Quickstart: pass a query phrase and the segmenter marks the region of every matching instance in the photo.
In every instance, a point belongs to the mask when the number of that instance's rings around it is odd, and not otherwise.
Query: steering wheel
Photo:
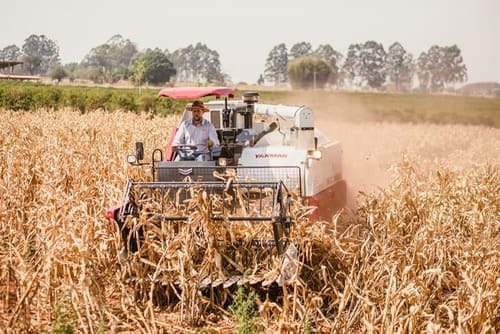
[[[182,144],[181,145],[173,146],[172,147],[179,155],[182,161],[183,160],[192,160],[191,158],[193,154],[197,150],[197,146],[196,145],[192,145]]]

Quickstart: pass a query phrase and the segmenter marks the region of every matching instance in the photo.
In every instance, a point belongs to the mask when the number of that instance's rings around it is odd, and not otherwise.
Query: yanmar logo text
[[[286,153],[259,153],[255,154],[256,159],[263,158],[287,158],[288,156],[288,154]]]

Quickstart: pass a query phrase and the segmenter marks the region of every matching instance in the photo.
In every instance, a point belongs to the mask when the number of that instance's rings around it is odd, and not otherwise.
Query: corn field
[[[488,127],[375,124],[323,123],[345,143],[345,179],[354,186],[356,204],[326,221],[311,224],[306,217],[309,209],[296,202],[293,212],[295,219],[290,238],[300,255],[295,263],[299,272],[278,288],[278,299],[259,291],[257,329],[261,332],[305,333],[309,332],[332,333],[495,333],[500,331],[500,130]],[[177,117],[162,118],[144,114],[91,112],[83,115],[69,111],[27,113],[2,111],[0,117],[0,332],[164,333],[179,332],[233,332],[238,323],[220,298],[231,299],[233,291],[215,296],[199,291],[202,274],[227,275],[221,263],[223,249],[212,242],[217,236],[250,233],[238,227],[232,230],[210,220],[204,209],[209,199],[198,188],[187,205],[192,215],[190,224],[166,243],[157,242],[167,231],[151,227],[147,245],[138,255],[130,255],[126,263],[120,261],[120,230],[105,215],[106,208],[120,203],[127,178],[146,178],[150,171],[131,167],[125,161],[126,154],[133,152],[135,140],[144,142],[146,152],[165,147],[171,128],[177,124]],[[241,249],[239,253],[254,261],[239,259],[252,273],[263,271],[264,279],[278,276],[280,263],[275,253],[263,254]],[[375,164],[379,171],[386,171],[383,182],[360,175],[363,164]],[[381,143],[360,147],[359,134],[377,136]],[[396,152],[386,155],[382,147],[392,147]],[[257,227],[252,236],[269,232]],[[378,187],[362,188],[367,183],[378,183]]]

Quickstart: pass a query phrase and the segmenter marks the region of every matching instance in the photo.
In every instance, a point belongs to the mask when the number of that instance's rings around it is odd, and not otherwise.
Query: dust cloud
[[[333,139],[338,139],[343,145],[343,167],[344,177],[348,185],[348,208],[355,208],[357,196],[360,191],[369,193],[386,186],[390,180],[392,167],[405,159],[416,162],[418,167],[426,169],[431,172],[440,168],[447,168],[453,170],[467,170],[481,165],[490,164],[494,165],[500,163],[500,129],[491,128],[482,126],[383,123],[362,122],[354,123],[329,121],[320,117],[319,123],[324,132]]]
[[[343,176],[347,183],[348,195],[347,209],[356,209],[360,192],[371,193],[375,192],[389,184],[393,167],[405,159],[415,162],[416,167],[423,169],[427,172],[432,173],[441,168],[466,172],[472,168],[488,164],[498,166],[500,162],[500,129],[484,126],[449,125],[378,122],[368,119],[370,112],[366,113],[367,117],[358,121],[343,121],[341,116],[332,114],[332,101],[328,101],[321,98],[311,98],[310,94],[302,95],[294,95],[292,103],[299,103],[311,107],[315,113],[315,125],[331,139],[341,141],[343,149]],[[359,110],[360,105],[355,101],[340,100],[336,99],[336,103],[342,103],[341,108],[347,112],[354,107]]]

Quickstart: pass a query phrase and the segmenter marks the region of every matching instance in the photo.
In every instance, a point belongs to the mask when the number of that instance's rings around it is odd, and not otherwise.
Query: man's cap
[[[208,111],[209,110],[204,104],[202,101],[196,100],[197,101],[193,101],[190,108],[191,112],[193,110],[198,110],[200,109],[204,111]]]

